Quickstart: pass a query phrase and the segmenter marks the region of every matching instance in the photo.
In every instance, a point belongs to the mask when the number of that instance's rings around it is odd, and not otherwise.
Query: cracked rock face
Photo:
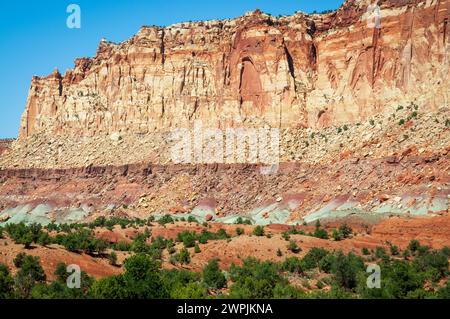
[[[57,70],[45,78],[33,77],[20,131],[20,139],[42,132],[59,135],[89,136],[122,133],[144,134],[179,127],[189,127],[197,119],[216,127],[256,126],[273,127],[308,127],[317,128],[359,121],[383,111],[386,107],[414,101],[432,110],[448,105],[449,91],[449,32],[450,0],[407,1],[381,1],[381,28],[370,28],[367,22],[369,0],[349,0],[338,10],[329,14],[315,15],[296,14],[292,16],[275,18],[258,11],[231,20],[183,23],[166,27],[144,27],[132,38],[120,44],[115,44],[102,40],[95,57],[76,59],[74,68],[61,75]]]

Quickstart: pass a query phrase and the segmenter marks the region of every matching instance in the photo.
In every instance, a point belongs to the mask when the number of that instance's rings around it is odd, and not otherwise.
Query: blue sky
[[[124,41],[137,32],[142,25],[159,25],[163,26],[179,22],[187,21],[229,18],[240,16],[246,12],[258,8],[273,15],[284,14],[291,14],[298,10],[306,12],[319,11],[338,8],[344,0],[228,0],[224,1],[204,0],[167,0],[163,1],[143,0],[43,0],[13,1],[1,1],[0,8],[0,69],[2,73],[0,79],[0,138],[16,137],[19,127],[20,117],[24,109],[32,75],[44,76],[50,74],[57,66],[62,74],[67,69],[73,67],[74,58],[94,55],[102,37],[115,42]],[[66,25],[67,16],[66,9],[70,3],[78,4],[81,8],[81,29],[69,29]]]

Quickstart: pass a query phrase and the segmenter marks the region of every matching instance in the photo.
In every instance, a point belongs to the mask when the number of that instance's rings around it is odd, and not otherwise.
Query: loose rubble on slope
[[[325,163],[346,157],[361,158],[365,157],[376,158],[395,155],[409,148],[416,148],[419,154],[437,152],[444,149],[450,145],[450,109],[443,107],[437,112],[422,111],[417,104],[408,104],[358,123],[326,128],[321,130],[305,129],[282,129],[280,136],[280,162],[299,162],[311,164]],[[135,163],[173,164],[171,157],[171,149],[174,145],[170,132],[140,135],[126,134],[99,135],[92,137],[55,136],[35,135],[26,139],[15,141],[10,150],[0,157],[0,169],[23,168],[65,168],[113,165],[117,166]],[[225,163],[225,157],[221,163]],[[248,150],[249,145],[245,144]]]

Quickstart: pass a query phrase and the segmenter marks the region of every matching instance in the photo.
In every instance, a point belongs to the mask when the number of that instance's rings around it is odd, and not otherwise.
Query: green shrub
[[[365,270],[364,265],[362,258],[350,253],[346,257],[341,251],[337,253],[336,258],[331,268],[336,283],[341,287],[347,289],[353,289],[357,286],[358,280],[358,273]]]
[[[389,256],[388,256],[384,247],[376,247],[375,252],[375,257],[380,259],[387,260],[389,259]]]
[[[189,264],[190,262],[190,255],[187,249],[186,248],[182,248],[179,254],[179,259],[178,259],[181,264]]]
[[[108,256],[109,263],[114,266],[118,265],[117,264],[117,255],[113,250]]]
[[[46,276],[43,269],[40,264],[40,260],[39,257],[34,257],[20,252],[13,261],[15,265],[19,270],[15,276],[15,285],[18,295],[22,298],[29,298],[33,286],[39,283],[45,283],[46,279]]]
[[[405,249],[402,254],[402,257],[406,260],[408,260],[411,255],[410,251],[408,250],[410,249]]]
[[[390,249],[391,255],[395,256],[399,255],[399,251],[397,246],[395,245],[390,245]]]
[[[226,233],[225,229],[221,228],[220,228],[217,233],[215,239],[219,239],[219,240],[223,239],[227,239],[231,237]]]
[[[280,248],[278,248],[276,254],[279,258],[280,257],[284,255],[283,254]]]
[[[183,231],[177,235],[177,240],[178,242],[182,242],[186,248],[190,248],[195,246],[195,243],[197,238],[196,234],[188,231]]]
[[[332,267],[334,264],[336,259],[335,255],[331,253],[326,253],[328,254],[324,256],[319,260],[318,265],[319,269],[324,272],[327,273],[331,273],[332,269]]]
[[[123,275],[123,287],[126,298],[137,299],[152,299],[167,298],[169,295],[161,276],[161,263],[149,256],[144,254],[138,254],[126,259],[124,263],[125,272]],[[122,281],[119,275],[119,281]]]
[[[298,246],[294,240],[291,240],[288,246],[287,245],[287,249],[296,254],[300,252],[301,250],[300,246],[299,248]]]
[[[199,299],[205,298],[208,296],[207,291],[204,286],[199,283],[195,282],[190,282],[185,285],[181,285],[176,289],[171,292],[171,298],[176,299],[184,300]]]
[[[46,246],[51,243],[51,239],[48,233],[43,231],[39,234],[39,235],[37,239],[37,244],[38,244],[45,247]]]
[[[37,243],[38,239],[43,234],[42,227],[38,224],[31,224],[30,226],[26,226],[23,222],[18,224],[8,224],[5,229],[8,234],[13,241],[17,244],[23,244],[26,249],[30,248],[32,243]]]
[[[314,233],[313,232],[313,236],[321,239],[328,239],[329,237],[327,231],[323,229],[316,229]]]
[[[118,242],[112,246],[113,249],[117,251],[130,251],[131,249],[131,244],[125,241],[120,241]]]
[[[412,252],[414,253],[415,252],[419,249],[420,245],[419,241],[414,239],[410,241],[408,245],[408,249]]]
[[[450,280],[447,280],[446,285],[440,288],[437,292],[437,297],[441,299],[450,299]],[[0,286],[1,288],[1,284]]]
[[[446,246],[444,246],[441,250],[441,252],[447,256],[448,257],[450,257],[450,247]]]
[[[171,215],[166,215],[162,217],[158,220],[158,223],[161,225],[169,224],[170,223],[174,223],[174,220]]]
[[[328,232],[327,234],[326,230],[322,229],[321,226],[320,220],[317,220],[316,223],[315,227],[315,231],[312,235],[312,236],[323,239],[328,239]]]
[[[303,257],[302,261],[304,269],[307,270],[313,269],[319,267],[320,262],[328,253],[325,249],[321,248],[314,247],[310,250],[309,250],[307,254]]]
[[[246,225],[251,225],[252,223],[249,219],[245,219],[241,217],[238,217],[236,221],[235,220],[235,224],[239,224],[243,225],[248,224]]]
[[[340,241],[342,239],[341,235],[338,231],[338,230],[334,228],[332,232],[332,238],[336,241]]]
[[[217,240],[226,239],[230,238],[230,235],[227,234],[225,230],[221,228],[221,230],[220,228],[216,234],[215,232],[215,234],[206,230],[204,230],[198,235],[196,235],[196,237],[201,244],[205,244],[209,241],[207,240]]]
[[[94,298],[99,299],[124,299],[129,298],[127,290],[126,283],[123,276],[119,274],[119,276],[106,277],[99,280],[94,283],[90,289],[90,293]]]
[[[267,299],[274,298],[275,287],[279,284],[283,286],[287,286],[287,281],[279,273],[277,265],[268,261],[259,261],[253,258],[244,259],[243,266],[238,266],[232,265],[230,268],[230,276],[233,283],[230,289],[230,298],[247,299]]]
[[[11,275],[10,274],[9,270],[5,265],[1,264],[0,265],[0,299],[8,299],[12,297],[14,286],[14,281]]]
[[[236,233],[239,237],[240,236],[244,234],[244,229],[237,227],[236,229]]]
[[[253,231],[253,235],[258,236],[264,236],[264,227],[259,225],[255,227]]]
[[[436,281],[442,278],[447,275],[449,267],[448,256],[441,251],[432,251],[420,255],[415,258],[413,264],[413,265],[417,271],[425,273],[426,277],[434,281]]]
[[[189,223],[199,223],[197,219],[193,216],[189,216],[187,220]]]
[[[304,270],[304,266],[302,260],[296,257],[289,257],[285,259],[281,265],[281,269],[284,271],[289,271],[287,272],[294,273],[303,274]]]
[[[56,275],[58,280],[65,283],[66,282],[69,275],[69,274],[67,271],[67,266],[65,263],[61,262],[59,262],[54,272],[54,275]]]
[[[346,224],[339,226],[339,234],[340,234],[342,238],[347,238],[351,235],[353,231],[351,227],[350,227]]]
[[[431,249],[431,247],[427,246],[419,246],[417,250],[417,254],[420,256],[421,255],[427,254]]]
[[[103,239],[96,238],[93,233],[91,229],[80,229],[63,236],[59,236],[54,240],[58,243],[64,246],[67,250],[78,253],[83,252],[89,254],[103,254],[108,247],[108,243]]]
[[[46,227],[46,228],[49,232],[54,231],[58,232],[60,231],[60,227],[56,224],[52,222],[53,223],[48,224]]]
[[[392,298],[406,298],[410,294],[415,291],[422,288],[423,282],[420,274],[415,271],[411,264],[404,261],[395,261],[387,267],[385,265],[383,268],[383,279],[381,283],[382,287],[385,291],[385,294]]]
[[[226,279],[224,275],[220,270],[217,258],[212,260],[210,260],[203,270],[203,278],[204,282],[209,288],[218,289],[224,288],[226,285]]]

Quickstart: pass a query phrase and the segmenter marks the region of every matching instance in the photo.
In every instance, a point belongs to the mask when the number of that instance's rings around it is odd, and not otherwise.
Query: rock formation
[[[323,127],[346,122],[356,122],[383,111],[386,107],[413,101],[431,110],[448,105],[449,91],[449,32],[450,0],[381,0],[381,28],[369,26],[368,0],[347,0],[340,9],[332,13],[308,15],[300,13],[287,17],[272,17],[257,10],[237,19],[176,24],[168,27],[144,27],[132,38],[118,45],[102,40],[95,57],[76,59],[74,70],[69,70],[63,75],[56,70],[46,78],[33,77],[25,111],[21,121],[20,139],[42,132],[58,135],[93,136],[117,132],[139,134],[190,126],[197,118],[217,127],[244,126],[299,127]]]
[[[0,155],[9,149],[14,140],[12,139],[0,139]]]

